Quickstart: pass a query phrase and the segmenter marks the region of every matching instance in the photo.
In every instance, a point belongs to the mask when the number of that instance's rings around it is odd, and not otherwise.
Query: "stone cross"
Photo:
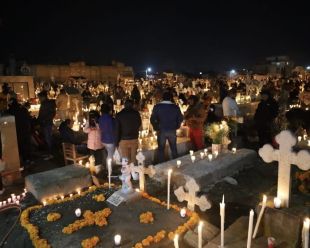
[[[194,179],[190,179],[186,182],[185,186],[182,186],[175,190],[174,192],[179,202],[187,201],[188,202],[187,207],[189,210],[194,211],[195,207],[195,205],[199,206],[200,210],[204,211],[211,208],[211,205],[207,199],[206,196],[197,197],[196,194],[200,189],[199,185],[198,185]],[[183,190],[185,189],[186,191]]]
[[[259,154],[265,162],[269,163],[273,161],[278,161],[279,168],[278,169],[278,180],[277,197],[281,199],[282,206],[289,207],[290,196],[291,186],[291,180],[290,176],[291,172],[291,164],[295,164],[299,168],[303,170],[310,170],[310,154],[307,150],[302,150],[297,153],[292,151],[292,147],[297,144],[296,137],[292,135],[291,131],[285,130],[279,134],[275,137],[276,141],[279,145],[279,149],[274,149],[271,145],[267,144],[259,149]]]
[[[141,165],[135,166],[132,163],[131,166],[131,171],[139,174],[139,187],[141,191],[144,191],[145,189],[145,174],[152,178],[155,174],[156,172],[153,166],[154,165],[151,165],[147,167],[145,167]]]
[[[137,163],[138,161],[138,166],[144,166],[145,158],[144,153],[143,155],[142,151],[138,151],[137,156],[136,154]]]

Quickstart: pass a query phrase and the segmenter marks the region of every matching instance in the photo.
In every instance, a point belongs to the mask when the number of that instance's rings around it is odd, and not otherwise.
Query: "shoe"
[[[5,192],[5,188],[4,187],[1,191],[0,189],[0,195],[1,195]]]
[[[44,158],[45,161],[53,159],[55,157],[52,155],[50,155]]]

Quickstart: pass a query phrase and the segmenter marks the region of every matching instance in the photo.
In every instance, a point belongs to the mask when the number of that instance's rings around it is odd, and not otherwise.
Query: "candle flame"
[[[265,204],[267,200],[267,196],[265,195],[263,195],[263,201]]]
[[[222,200],[222,204],[224,204],[224,195],[223,193]]]

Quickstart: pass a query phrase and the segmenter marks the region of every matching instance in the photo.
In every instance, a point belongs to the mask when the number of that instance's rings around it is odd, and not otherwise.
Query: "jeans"
[[[47,145],[47,148],[50,155],[52,152],[52,125],[47,125],[49,126],[43,126],[42,129],[45,141]]]
[[[160,163],[164,161],[164,156],[166,141],[167,139],[169,144],[172,156],[173,159],[177,158],[178,154],[177,153],[177,143],[176,130],[172,130],[170,131],[159,131],[158,134],[157,138],[158,148],[158,162]]]
[[[106,166],[108,165],[108,161],[110,158],[112,162],[113,161],[113,157],[115,150],[115,145],[113,144],[109,144],[103,143],[103,144],[105,148],[107,153],[106,158]]]

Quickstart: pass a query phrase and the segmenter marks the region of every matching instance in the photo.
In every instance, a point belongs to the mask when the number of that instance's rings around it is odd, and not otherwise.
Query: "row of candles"
[[[302,135],[304,136],[298,136],[297,139],[299,143],[300,141],[301,143],[302,139],[306,141],[307,140],[307,142],[307,145],[310,146],[310,140],[308,140],[306,139],[308,139],[308,135],[306,134]]]
[[[13,193],[12,192],[11,197],[8,198],[8,199],[4,201],[0,201],[0,208],[7,206],[12,204],[19,205],[21,200],[26,196],[27,191],[25,188],[24,191],[21,195],[16,195]]]
[[[217,158],[217,157],[219,153],[218,151],[214,151],[212,155],[212,153],[208,154],[208,150],[207,148],[202,152],[200,152],[200,158],[203,159],[206,157],[207,157],[209,161],[212,161],[213,157],[216,158]],[[194,163],[196,159],[196,156],[194,155],[194,151],[192,150],[189,151],[192,163]],[[234,154],[238,151],[237,150],[234,146],[231,151],[232,151],[233,155]],[[177,162],[177,166],[178,164],[179,159]]]

